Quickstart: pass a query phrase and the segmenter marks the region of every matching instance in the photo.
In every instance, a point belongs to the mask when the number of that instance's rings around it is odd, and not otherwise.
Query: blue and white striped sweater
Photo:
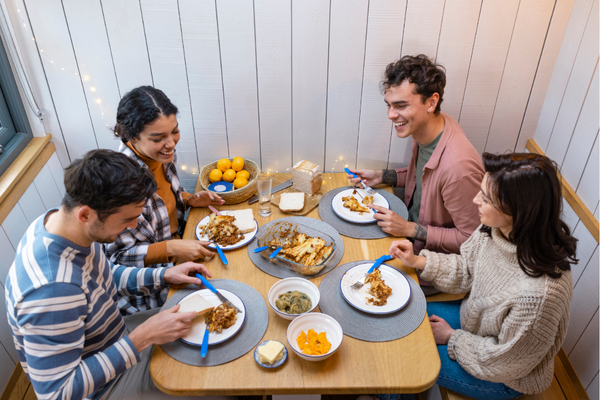
[[[38,218],[28,229],[20,243],[6,282],[6,303],[8,320],[21,363],[31,382],[39,399],[80,399],[91,395],[116,376],[139,361],[139,354],[125,333],[125,326],[117,305],[118,295],[150,295],[164,288],[164,268],[136,268],[113,265],[106,258],[99,244],[94,242],[88,249],[78,246],[62,237],[48,233],[43,225],[46,214]]]

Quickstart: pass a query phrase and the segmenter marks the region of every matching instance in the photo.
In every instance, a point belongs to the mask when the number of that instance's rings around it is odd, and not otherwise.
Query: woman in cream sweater
[[[454,302],[429,303],[427,308],[441,361],[441,369],[437,383],[459,393],[479,399],[512,399],[524,394],[540,393],[549,387],[553,379],[553,361],[567,333],[573,287],[570,265],[575,262],[576,239],[571,236],[569,228],[560,218],[562,205],[561,190],[554,163],[546,157],[533,154],[516,154],[494,155],[484,152],[483,157],[486,172],[479,192],[473,201],[478,206],[481,225],[462,246],[460,255],[442,254],[424,250],[417,257],[413,252],[411,243],[405,240],[393,242],[389,252],[407,266],[422,270],[422,277],[444,292],[467,293],[464,299]]]

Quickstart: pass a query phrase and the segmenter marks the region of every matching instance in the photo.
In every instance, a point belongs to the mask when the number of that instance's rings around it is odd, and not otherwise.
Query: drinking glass
[[[257,183],[257,190],[259,202],[259,214],[264,217],[267,217],[271,215],[271,195],[273,176],[273,172],[260,172],[258,176]]]

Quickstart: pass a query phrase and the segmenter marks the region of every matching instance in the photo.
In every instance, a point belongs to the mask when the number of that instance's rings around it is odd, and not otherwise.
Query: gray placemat
[[[225,342],[213,345],[209,345],[207,354],[205,358],[200,357],[200,346],[191,345],[178,340],[160,346],[168,355],[185,364],[196,366],[213,366],[227,363],[240,357],[252,350],[261,340],[267,329],[268,323],[268,310],[262,295],[249,285],[233,280],[215,279],[210,282],[218,289],[224,289],[236,294],[244,303],[246,310],[246,319],[240,330],[233,336]],[[163,310],[175,306],[177,302],[190,293],[199,289],[206,289],[195,285],[190,285],[178,291],[166,301],[162,308]]]
[[[343,240],[335,228],[324,222],[313,218],[301,217],[287,217],[268,222],[260,227],[256,237],[260,237],[260,232],[268,228],[275,223],[284,221],[307,226],[311,228],[319,230],[325,233],[335,240],[336,244],[336,251],[326,267],[318,273],[314,275],[303,275],[293,271],[283,266],[278,265],[273,262],[267,260],[258,253],[254,253],[254,249],[258,247],[258,240],[254,239],[247,247],[249,256],[252,262],[260,269],[264,272],[270,275],[278,278],[299,277],[307,279],[312,279],[325,274],[332,270],[342,259],[344,252],[344,245]]]
[[[379,227],[376,222],[368,224],[353,223],[345,220],[336,215],[332,208],[331,202],[334,196],[340,192],[353,187],[348,186],[331,190],[323,196],[319,203],[318,209],[321,220],[327,223],[336,229],[342,235],[359,239],[378,239],[390,236]],[[390,209],[405,219],[409,218],[407,208],[402,200],[393,194],[383,189],[374,189],[390,202]]]
[[[322,312],[331,316],[340,323],[344,334],[360,340],[372,342],[381,342],[399,339],[413,332],[422,322],[426,312],[426,299],[418,284],[409,276],[399,270],[408,280],[411,290],[411,297],[408,304],[400,310],[392,314],[378,315],[363,312],[348,304],[341,292],[340,282],[345,272],[357,265],[366,261],[353,261],[339,266],[322,280],[319,289],[321,297],[319,305]]]

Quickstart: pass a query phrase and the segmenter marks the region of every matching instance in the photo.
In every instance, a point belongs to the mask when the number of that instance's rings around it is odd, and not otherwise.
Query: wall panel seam
[[[97,137],[89,105],[88,97],[86,93],[82,75],[80,70],[79,63],[73,42],[72,37],[71,31],[65,9],[64,8],[63,0],[61,0],[61,5],[65,22],[66,28],[68,33],[71,46],[79,80],[81,85],[81,89],[85,100],[86,109],[88,110],[88,114],[92,131],[96,144],[96,149],[100,148]]]
[[[232,157],[231,156],[228,133],[227,111],[225,97],[226,96],[225,91],[223,75],[223,67],[221,49],[219,22],[217,0],[214,0],[215,17],[219,57],[220,72],[221,82],[222,95],[223,105],[225,124],[225,134],[227,146],[227,151],[228,157]]]
[[[553,135],[557,120],[561,110],[563,101],[567,91],[566,89],[569,85],[573,71],[575,65],[577,60],[583,39],[585,35],[585,31],[589,22],[592,12],[590,12],[586,21],[586,27],[583,31],[581,38],[577,47],[577,52],[569,73],[569,77],[566,84],[565,89],[562,95],[560,103],[554,121],[550,135],[546,144],[546,147],[543,152],[547,152],[549,146]]]
[[[141,0],[138,1],[139,4],[141,20],[144,34],[144,41],[145,41],[148,60],[151,79],[152,81],[152,86],[154,86],[154,81],[152,64],[149,50],[148,45],[147,35],[146,32],[144,16]]]
[[[598,140],[598,131],[595,138],[595,139],[592,145],[591,150],[587,157],[585,165],[578,180],[575,190],[576,193],[577,191],[585,173],[585,171],[587,167],[591,156],[593,151],[595,151],[595,146]]]
[[[487,147],[492,126],[493,126],[494,117],[498,103],[502,86],[504,79],[504,75],[506,71],[506,67],[507,63],[510,53],[513,41],[514,34],[517,22],[519,16],[520,6],[523,2],[520,0],[519,3],[513,24],[513,27],[511,32],[511,36],[505,58],[501,76],[496,95],[496,99],[494,105],[491,118],[489,125],[485,143],[483,147],[484,151]]]
[[[100,0],[99,3],[102,15],[102,17],[104,24],[107,41],[108,46],[110,55],[111,55],[111,62],[113,66],[113,70],[115,77],[115,82],[117,87],[117,91],[119,95],[120,98],[122,95],[119,84],[114,58],[110,38],[108,32],[108,28],[106,24],[106,19],[103,6],[102,0]]]
[[[588,322],[585,327],[582,331],[580,335],[573,345],[572,349],[571,350],[568,355],[569,357],[571,354],[575,349],[576,348],[579,341],[584,334],[587,329],[590,325],[590,323],[591,323],[598,312],[599,307],[597,307],[596,310]]]
[[[540,52],[536,69],[531,85],[528,98],[524,110],[522,119],[517,137],[513,148],[513,152],[516,152],[521,136],[524,123],[526,119],[530,101],[533,93],[539,70],[546,46],[548,37],[553,20],[555,15],[557,0],[555,0],[554,4],[551,18],[549,20],[548,25],[541,52]]]
[[[358,130],[358,134],[356,140],[356,156],[354,168],[358,168],[358,158],[360,138],[360,130],[362,115],[363,95],[364,91],[365,79],[365,71],[367,52],[368,35],[369,25],[369,16],[370,10],[371,0],[368,1],[366,17],[365,38],[363,57],[363,65],[361,86],[360,103],[359,107]]]
[[[573,285],[573,289],[575,289],[576,288],[579,281],[580,281],[586,270],[591,261],[592,261],[594,254],[598,248],[598,245],[596,245],[596,246],[592,252],[592,254],[591,256],[588,260],[586,264],[583,268],[582,271],[577,280]]]

